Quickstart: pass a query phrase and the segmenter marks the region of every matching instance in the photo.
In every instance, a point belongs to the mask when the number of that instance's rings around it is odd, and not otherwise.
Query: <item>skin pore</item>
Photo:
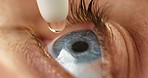
[[[39,13],[35,0],[1,0],[0,5],[0,68],[1,78],[43,78],[41,77],[48,78],[69,78],[74,77],[62,68],[58,64],[50,55],[48,56],[46,55],[46,51],[43,51],[43,47],[48,43],[59,36],[72,31],[80,29],[84,29],[88,28],[93,29],[92,23],[83,24],[79,24],[67,26],[67,28],[61,33],[57,34],[52,32],[48,30],[48,25],[42,18]],[[148,32],[147,29],[148,29],[147,25],[148,21],[147,0],[99,0],[101,6],[107,2],[111,6],[111,10],[108,14],[110,21],[108,21],[107,26],[110,36],[111,37],[104,37],[104,44],[105,48],[104,55],[109,56],[104,59],[108,61],[104,62],[105,66],[103,68],[107,70],[103,73],[105,78],[147,78],[148,66],[148,55],[147,51],[148,35],[147,37]],[[41,47],[39,42],[38,44],[38,40],[37,35],[40,39],[41,44],[42,43]],[[37,36],[31,36],[35,34]],[[87,0],[88,2],[91,0]]]

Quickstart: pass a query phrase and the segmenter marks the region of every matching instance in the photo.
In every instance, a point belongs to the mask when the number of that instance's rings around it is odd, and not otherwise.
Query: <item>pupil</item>
[[[75,42],[72,46],[72,50],[78,53],[81,52],[83,52],[87,50],[89,46],[87,43],[88,42],[81,41],[77,41],[79,42]]]

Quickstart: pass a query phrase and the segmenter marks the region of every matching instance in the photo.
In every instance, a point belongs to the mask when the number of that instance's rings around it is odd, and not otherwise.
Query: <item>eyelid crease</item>
[[[42,43],[41,42],[41,41],[38,36],[34,33],[32,32],[27,32],[32,35],[33,39],[36,41],[36,45],[44,52],[43,54],[48,57],[50,58],[50,57],[45,50]]]

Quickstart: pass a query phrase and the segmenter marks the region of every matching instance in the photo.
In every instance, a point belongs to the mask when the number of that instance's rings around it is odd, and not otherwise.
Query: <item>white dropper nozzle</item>
[[[65,27],[65,21],[68,14],[68,0],[37,0],[37,2],[39,9],[40,12],[45,21],[49,24],[49,29],[54,32],[58,32],[62,31]]]

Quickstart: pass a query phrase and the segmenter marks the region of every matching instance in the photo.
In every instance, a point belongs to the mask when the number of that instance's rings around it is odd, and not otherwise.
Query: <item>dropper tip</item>
[[[58,33],[64,30],[66,24],[64,19],[63,21],[55,22],[48,23],[49,25],[49,29],[53,32]]]
[[[65,21],[68,15],[68,11],[69,5],[68,7],[69,3],[68,5],[68,0],[37,0],[38,7],[41,14],[43,18],[49,25],[49,29],[55,32],[59,32],[63,30],[65,27]]]

